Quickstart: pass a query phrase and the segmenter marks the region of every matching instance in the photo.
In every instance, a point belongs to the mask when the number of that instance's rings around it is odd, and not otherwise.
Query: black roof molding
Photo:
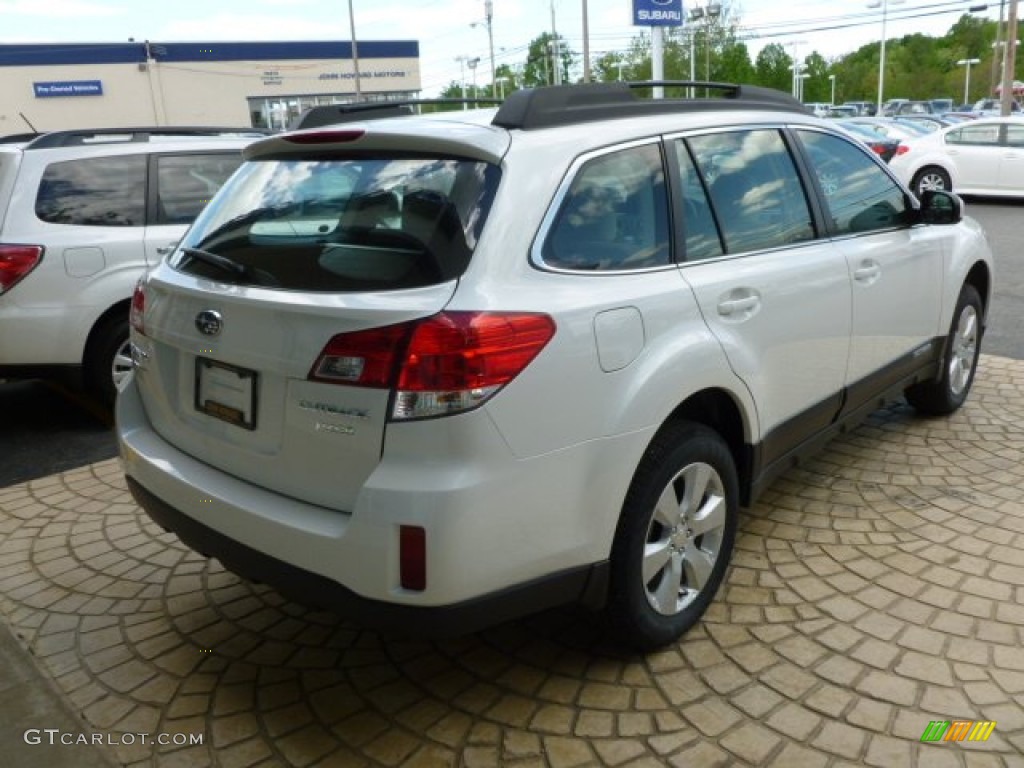
[[[44,133],[39,135],[25,146],[25,150],[122,142],[148,142],[152,136],[164,136],[171,137],[180,136],[201,137],[224,136],[255,137],[267,136],[270,132],[258,128],[244,127],[162,126],[136,127],[66,130]]]
[[[690,81],[647,81],[630,82],[591,83],[566,86],[551,86],[516,91],[510,94],[499,109],[492,123],[500,127],[526,130],[609,119],[651,115],[724,109],[735,110],[759,109],[807,114],[808,110],[792,96],[772,89],[729,83]],[[674,89],[700,89],[709,95],[699,98],[637,98],[636,91],[659,86]]]

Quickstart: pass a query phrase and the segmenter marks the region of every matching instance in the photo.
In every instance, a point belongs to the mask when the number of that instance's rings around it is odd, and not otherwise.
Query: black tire
[[[974,286],[965,283],[958,298],[943,356],[942,369],[938,378],[916,384],[906,390],[906,400],[919,412],[930,415],[944,415],[954,412],[964,403],[970,390],[976,370],[980,350],[983,310],[980,295]]]
[[[700,424],[681,422],[672,424],[655,438],[637,469],[623,507],[612,548],[610,582],[606,614],[612,629],[622,643],[646,652],[677,641],[704,613],[722,582],[733,550],[738,516],[739,485],[735,463],[727,445],[716,432]]]
[[[952,185],[950,176],[945,170],[937,166],[928,166],[918,171],[913,178],[912,183],[912,189],[915,195],[920,198],[925,191],[932,190],[952,192]]]
[[[117,391],[115,379],[123,378],[131,369],[129,350],[129,324],[126,316],[109,319],[96,329],[89,345],[85,362],[86,383],[91,393],[105,406],[112,407],[116,398]]]

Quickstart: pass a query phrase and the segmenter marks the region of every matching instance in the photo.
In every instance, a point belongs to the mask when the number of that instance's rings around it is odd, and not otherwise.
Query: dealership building
[[[0,136],[32,131],[152,125],[194,125],[249,126],[280,130],[306,109],[317,105],[351,102],[358,98],[362,100],[395,100],[415,97],[420,89],[419,46],[417,41],[359,41],[354,49],[350,41],[262,42],[133,42],[97,44],[0,44]]]

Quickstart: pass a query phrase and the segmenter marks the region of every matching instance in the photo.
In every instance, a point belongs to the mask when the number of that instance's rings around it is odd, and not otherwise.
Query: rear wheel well
[[[710,389],[698,392],[692,395],[676,407],[659,430],[658,436],[672,424],[681,421],[697,422],[710,428],[720,435],[727,445],[733,457],[739,478],[741,504],[746,505],[750,503],[752,466],[750,449],[744,438],[744,420],[739,407],[733,397],[722,389]]]
[[[94,351],[95,346],[102,337],[104,329],[112,322],[121,318],[127,318],[130,311],[131,299],[126,299],[109,307],[96,321],[90,330],[83,352],[82,365],[86,366]]]

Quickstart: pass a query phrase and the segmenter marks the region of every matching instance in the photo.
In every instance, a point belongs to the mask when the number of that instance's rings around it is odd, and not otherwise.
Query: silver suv
[[[918,201],[867,148],[781,93],[742,86],[709,85],[712,97],[639,100],[635,87],[618,83],[520,90],[496,109],[354,122],[276,136],[246,148],[246,161],[207,207],[181,243],[137,288],[131,305],[135,367],[117,401],[118,432],[128,486],[154,520],[240,574],[373,624],[444,633],[465,632],[554,605],[575,601],[602,609],[625,642],[646,649],[672,642],[698,620],[723,582],[741,509],[779,474],[891,398],[904,397],[927,415],[954,412],[969,394],[992,289],[992,260],[983,234],[951,193],[927,193]]]
[[[163,127],[62,131],[0,144],[0,379],[55,375],[85,381],[106,403],[113,403],[115,382],[127,374],[131,366],[128,344],[128,306],[137,279],[175,245],[200,210],[241,162],[240,149],[264,133],[245,129]]]

